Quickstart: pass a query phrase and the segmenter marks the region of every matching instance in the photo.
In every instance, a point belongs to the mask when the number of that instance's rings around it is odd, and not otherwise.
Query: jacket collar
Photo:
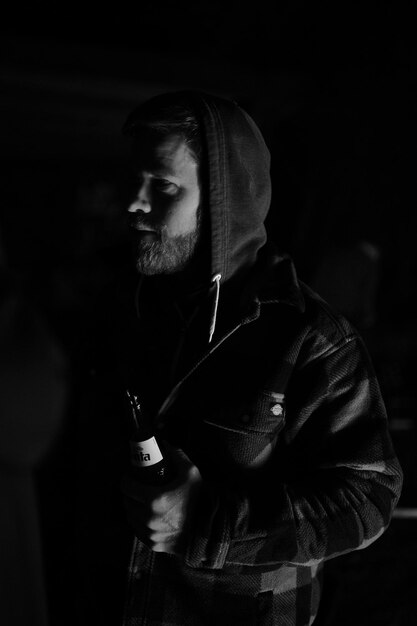
[[[272,304],[279,304],[292,307],[301,314],[305,311],[305,301],[292,259],[286,254],[280,255],[269,250],[266,258],[262,259],[255,273],[242,294],[240,305],[242,320],[246,322],[259,316],[261,305]]]

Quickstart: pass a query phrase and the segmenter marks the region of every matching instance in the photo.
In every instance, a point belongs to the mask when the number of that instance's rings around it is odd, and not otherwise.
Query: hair
[[[171,134],[178,134],[183,137],[190,151],[198,163],[201,163],[203,149],[199,123],[195,112],[189,102],[189,98],[179,96],[177,93],[164,93],[156,96],[142,103],[130,113],[123,127],[123,134],[132,137],[135,141],[145,134],[161,138]]]

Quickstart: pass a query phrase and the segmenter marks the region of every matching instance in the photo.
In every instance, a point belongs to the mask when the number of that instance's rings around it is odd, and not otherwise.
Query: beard
[[[149,235],[144,235],[134,236],[133,250],[135,265],[138,272],[149,276],[163,274],[171,274],[182,271],[188,266],[194,257],[200,240],[201,230],[201,217],[200,210],[197,211],[197,224],[195,230],[185,235],[178,235],[173,237],[167,236],[165,228]]]

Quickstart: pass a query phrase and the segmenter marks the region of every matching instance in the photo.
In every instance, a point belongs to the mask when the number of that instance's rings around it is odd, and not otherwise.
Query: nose
[[[134,200],[129,206],[127,210],[131,213],[135,213],[139,212],[146,213],[151,213],[151,200],[149,187],[146,183],[142,183],[140,187]]]

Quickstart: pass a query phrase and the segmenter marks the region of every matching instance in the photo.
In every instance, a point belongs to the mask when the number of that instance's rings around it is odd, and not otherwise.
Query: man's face
[[[200,187],[198,175],[198,164],[181,136],[174,134],[161,138],[145,138],[136,144],[134,152],[134,172],[137,181],[133,200],[128,207],[132,229],[133,249],[137,270],[146,275],[169,274],[183,270],[193,257],[200,237],[201,224],[200,213]]]

